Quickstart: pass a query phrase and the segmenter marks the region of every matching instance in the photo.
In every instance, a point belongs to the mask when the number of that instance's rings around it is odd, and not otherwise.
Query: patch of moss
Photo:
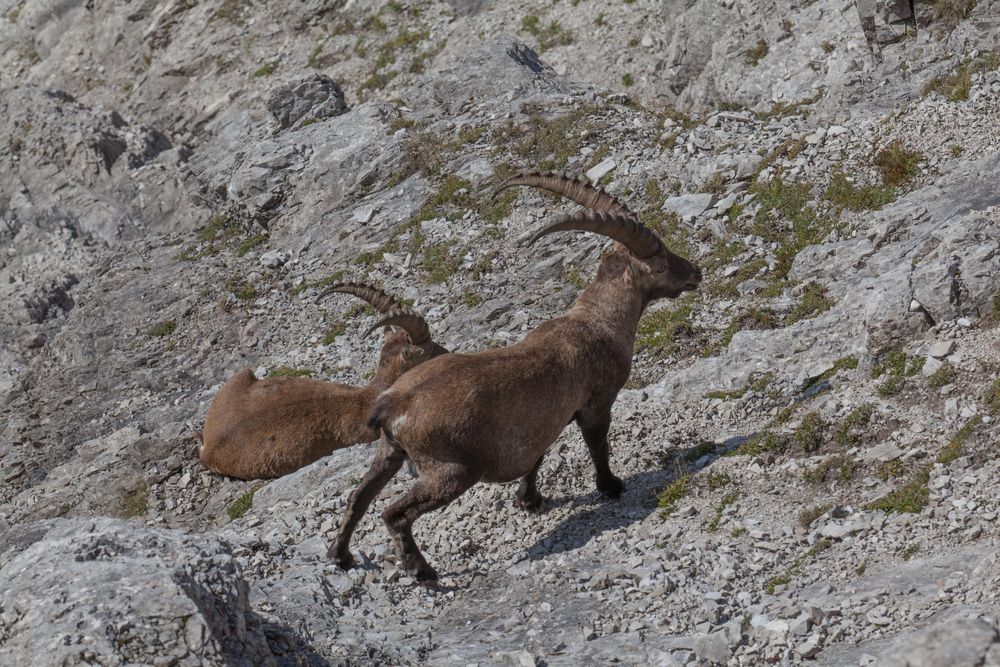
[[[230,519],[236,520],[242,517],[251,509],[253,496],[263,486],[260,484],[254,484],[248,491],[242,494],[228,506],[226,511]]]
[[[634,76],[630,73],[626,72],[626,73],[622,75],[622,85],[626,87],[631,87],[634,83]]]
[[[912,543],[905,548],[900,552],[900,556],[904,561],[908,561],[920,551],[920,545],[917,543]]]
[[[293,378],[306,377],[310,377],[313,375],[313,371],[309,369],[301,369],[284,366],[280,366],[270,370],[269,369],[268,376],[273,378],[280,377],[289,377]]]
[[[275,67],[275,63],[265,63],[252,73],[255,78],[261,78],[266,77],[273,73]]]
[[[798,321],[811,318],[830,309],[836,303],[827,296],[828,292],[825,287],[815,282],[810,282],[804,287],[801,300],[786,317],[784,322],[786,326]]]
[[[125,518],[133,518],[145,515],[148,510],[148,501],[149,487],[144,481],[122,499],[122,510]]]
[[[744,51],[744,57],[746,62],[751,65],[756,66],[769,52],[769,46],[766,40],[760,38],[757,43],[752,47]]]
[[[929,498],[928,484],[930,473],[930,467],[926,466],[918,470],[905,482],[889,493],[867,504],[866,508],[870,510],[879,510],[889,513],[918,513],[927,505]]]
[[[463,293],[462,300],[466,307],[472,308],[478,305],[482,302],[482,297],[478,293],[471,289],[466,289]]]
[[[175,331],[177,326],[175,320],[167,320],[156,323],[147,330],[147,335],[153,337],[162,337],[170,335]]]

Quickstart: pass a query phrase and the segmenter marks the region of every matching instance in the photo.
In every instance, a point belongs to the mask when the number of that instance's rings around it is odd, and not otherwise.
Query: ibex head
[[[700,269],[693,263],[669,250],[658,236],[639,222],[634,213],[610,194],[583,181],[565,175],[551,174],[521,174],[508,179],[495,190],[494,195],[511,186],[524,185],[540,188],[566,197],[582,205],[584,209],[562,217],[533,235],[529,245],[543,236],[560,231],[581,230],[599,233],[616,241],[621,245],[601,262],[597,280],[609,280],[622,276],[645,297],[646,302],[666,297],[675,298],[685,291],[693,290],[700,284],[702,277]]]
[[[383,327],[385,331],[385,339],[379,356],[377,375],[394,379],[411,368],[448,351],[431,339],[428,325],[423,317],[410,310],[392,297],[376,287],[359,283],[341,283],[330,286],[317,297],[317,302],[334,292],[354,295],[368,302],[384,316],[367,331],[366,336]]]

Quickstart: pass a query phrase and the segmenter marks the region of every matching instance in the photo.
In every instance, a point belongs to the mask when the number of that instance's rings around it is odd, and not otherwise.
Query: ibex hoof
[[[536,493],[536,495],[524,497],[518,496],[517,501],[517,506],[526,511],[533,512],[539,511],[544,501],[544,496]]]
[[[436,582],[438,578],[436,571],[421,557],[410,559],[404,559],[402,564],[404,571],[418,581],[423,582]]]
[[[622,481],[616,477],[611,477],[610,480],[599,482],[597,487],[599,492],[603,495],[609,498],[615,499],[619,498],[624,488]]]
[[[331,556],[336,565],[345,570],[349,570],[355,566],[356,562],[350,552],[337,553],[334,549],[331,549],[328,555]]]

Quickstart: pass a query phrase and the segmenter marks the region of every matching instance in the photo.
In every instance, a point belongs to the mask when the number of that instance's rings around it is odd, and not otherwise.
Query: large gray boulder
[[[53,520],[34,533],[34,544],[9,546],[0,559],[0,664],[9,665],[59,664],[98,664],[249,665],[277,664],[258,619],[249,611],[247,583],[243,579],[228,547],[217,538],[189,536],[176,531],[156,530],[113,519]]]

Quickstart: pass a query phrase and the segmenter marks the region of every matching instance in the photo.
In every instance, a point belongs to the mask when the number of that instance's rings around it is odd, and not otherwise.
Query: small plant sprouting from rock
[[[692,313],[691,305],[685,304],[672,310],[666,308],[647,313],[640,321],[637,329],[636,346],[640,349],[652,349],[661,351],[667,354],[674,352],[679,338],[684,335],[690,335],[693,331],[690,320]]]
[[[754,66],[758,65],[763,58],[769,53],[769,46],[766,40],[760,38],[757,43],[752,47],[744,51],[744,57],[747,63]]]
[[[347,326],[345,322],[336,322],[328,327],[325,332],[321,343],[326,346],[332,345],[338,337],[346,332]]]
[[[165,320],[152,325],[147,331],[147,335],[151,337],[163,337],[168,336],[176,331],[177,325],[175,320]]]
[[[258,293],[255,287],[247,280],[234,276],[226,279],[225,286],[226,290],[230,292],[234,297],[242,301],[248,301],[257,297]]]
[[[918,165],[924,159],[924,155],[918,151],[914,151],[907,149],[901,140],[897,139],[876,154],[873,164],[878,168],[884,185],[894,188],[905,186],[920,173]]]
[[[794,435],[794,440],[803,451],[810,453],[819,449],[823,443],[826,424],[822,417],[816,412],[809,412],[803,418],[800,426],[796,431]]]
[[[735,503],[741,494],[737,491],[732,491],[723,496],[715,510],[714,515],[707,525],[707,529],[711,532],[715,532],[718,528],[726,508]]]
[[[131,518],[144,516],[148,510],[148,501],[149,487],[144,481],[122,499],[122,507],[124,518]]]
[[[851,447],[857,445],[862,429],[867,426],[874,412],[874,405],[867,403],[854,408],[837,427],[834,434],[834,442],[838,445],[846,449]]]
[[[920,551],[920,545],[917,543],[912,543],[905,548],[900,552],[900,556],[904,561],[908,561]]]
[[[658,497],[658,505],[661,517],[665,518],[669,516],[677,509],[677,505],[689,492],[691,483],[689,475],[685,474],[671,483]]]
[[[257,234],[248,238],[242,242],[237,250],[237,255],[241,257],[247,254],[251,250],[263,244],[267,241],[268,237],[263,234]]]
[[[928,382],[931,388],[939,389],[953,382],[957,375],[953,367],[949,363],[944,363],[928,378]]]
[[[920,513],[929,501],[929,494],[928,483],[930,475],[930,466],[925,466],[916,471],[910,478],[889,493],[869,503],[866,508],[870,510],[881,510],[888,514],[895,513]]]
[[[816,505],[804,510],[799,514],[798,519],[799,525],[807,529],[814,521],[824,514],[830,509],[830,505]]]
[[[231,520],[235,520],[241,518],[251,509],[253,496],[263,485],[258,483],[253,485],[249,490],[241,495],[227,507],[227,513]]]
[[[526,15],[521,22],[521,30],[536,38],[538,45],[538,52],[542,53],[554,47],[573,44],[574,40],[572,32],[564,28],[558,21],[553,20],[545,26],[537,15]]]
[[[982,421],[982,416],[977,414],[970,418],[951,438],[944,448],[942,449],[937,458],[938,462],[946,465],[963,455],[965,446],[974,431]]]

